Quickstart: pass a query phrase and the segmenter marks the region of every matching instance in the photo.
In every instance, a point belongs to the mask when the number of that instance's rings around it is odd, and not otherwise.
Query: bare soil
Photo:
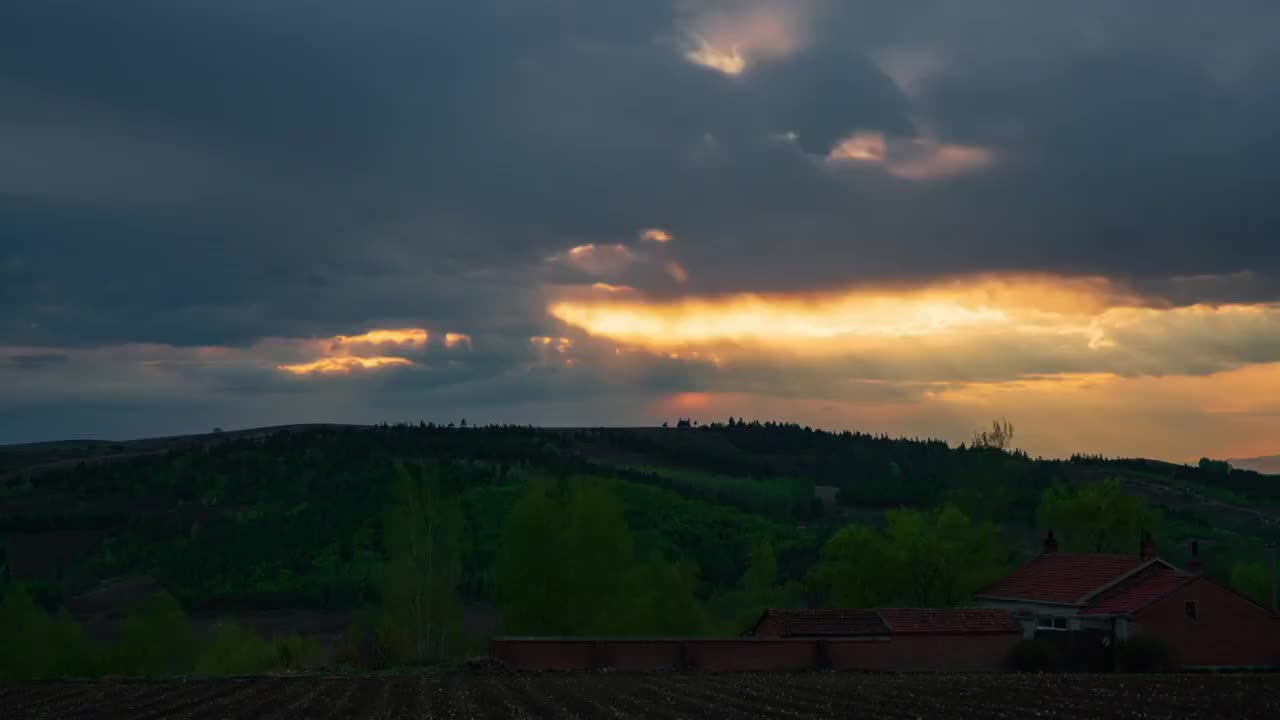
[[[530,673],[472,670],[408,675],[267,677],[191,680],[133,680],[69,681],[0,685],[0,717],[69,720],[77,718],[410,718],[705,718],[1049,718],[1280,718],[1280,677],[1248,674],[1158,675],[870,674],[866,673],[712,674]]]

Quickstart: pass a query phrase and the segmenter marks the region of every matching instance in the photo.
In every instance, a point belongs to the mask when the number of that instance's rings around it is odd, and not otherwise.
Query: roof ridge
[[[1080,597],[1075,603],[1087,606],[1090,600],[1102,593],[1124,582],[1129,579],[1140,575],[1146,570],[1159,564],[1173,570],[1178,570],[1175,566],[1157,556],[1153,556],[1117,577]]]

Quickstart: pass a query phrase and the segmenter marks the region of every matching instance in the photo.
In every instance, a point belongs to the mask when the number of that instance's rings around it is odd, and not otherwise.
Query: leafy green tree
[[[597,482],[581,479],[575,485],[569,506],[564,545],[566,564],[571,571],[564,586],[565,610],[582,634],[610,634],[642,631],[645,616],[633,540],[622,506],[616,498]]]
[[[22,583],[13,583],[6,590],[0,605],[0,680],[19,680],[96,675],[101,669],[101,659],[81,629],[65,612],[52,617],[34,599]]]
[[[564,494],[545,480],[530,481],[506,520],[497,556],[495,574],[505,630],[514,634],[579,635],[611,635],[696,634],[706,626],[706,614],[694,596],[698,581],[697,566],[691,562],[672,564],[655,551],[646,562],[638,560],[634,542],[622,505],[604,480],[583,479],[573,482]]]
[[[811,590],[821,595],[823,604],[829,607],[870,607],[882,604],[888,594],[885,540],[873,529],[860,525],[850,525],[836,531],[821,549],[818,561],[810,571],[808,579]]]
[[[750,548],[747,569],[743,576],[743,583],[744,589],[751,593],[762,596],[768,594],[774,589],[777,578],[777,567],[776,558],[771,544],[766,540],[761,539],[753,542]]]
[[[1269,562],[1238,562],[1232,567],[1230,579],[1231,587],[1263,606],[1270,607],[1272,598],[1272,570]]]
[[[1005,554],[999,546],[999,530],[992,524],[974,524],[967,515],[951,504],[932,511],[897,510],[886,513],[888,524],[883,534],[885,557],[895,602],[927,607],[969,604],[974,592],[998,577],[1004,569]]]
[[[776,557],[771,544],[765,539],[756,539],[749,548],[747,565],[736,594],[735,629],[741,630],[751,626],[765,609],[787,605],[787,591],[778,581],[778,571]]]
[[[125,674],[150,675],[172,675],[188,673],[191,669],[198,649],[196,633],[178,601],[170,594],[163,591],[152,596],[139,608],[128,615],[122,623],[120,637],[112,664],[112,669]]]
[[[630,631],[643,635],[688,637],[705,634],[712,628],[713,622],[695,596],[698,583],[698,573],[696,565],[691,562],[671,563],[656,554],[648,563],[640,568],[639,586],[643,595],[641,602],[645,615]]]
[[[941,607],[968,604],[974,592],[1000,575],[1004,568],[1005,553],[999,546],[997,529],[989,524],[975,524],[959,509],[949,505],[933,511],[897,510],[886,513],[887,527],[880,533],[863,526],[850,526],[837,531],[822,549],[819,561],[810,573],[810,588],[822,595],[824,605],[831,607],[868,607],[886,605]]]
[[[464,643],[461,630],[461,605],[455,591],[460,573],[461,510],[457,502],[443,497],[439,490],[438,468],[420,466],[412,470],[403,463],[396,463],[392,502],[384,514],[384,544],[386,559],[379,580],[381,608],[378,631],[380,647],[390,661],[400,663],[420,663],[449,656]]]
[[[1042,530],[1052,529],[1059,540],[1060,548],[1065,551],[1090,552],[1132,552],[1144,530],[1156,533],[1161,523],[1160,514],[1146,506],[1142,499],[1125,492],[1119,481],[1113,478],[1101,482],[1089,484],[1074,490],[1059,484],[1045,490],[1037,513]]]
[[[524,491],[507,517],[502,530],[495,559],[495,577],[496,591],[505,631],[511,634],[569,634],[574,630],[573,619],[565,613],[562,598],[570,578],[566,562],[565,530],[553,483],[543,478],[534,478],[527,483]]]
[[[215,676],[259,674],[275,668],[279,660],[276,647],[253,631],[233,621],[220,621],[214,627],[208,640],[199,651],[194,663],[195,674],[201,676]]]

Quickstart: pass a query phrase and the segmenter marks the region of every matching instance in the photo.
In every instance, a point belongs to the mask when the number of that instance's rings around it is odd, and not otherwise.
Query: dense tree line
[[[1115,480],[1080,482],[1099,471],[1152,474],[1178,466],[1078,457],[1069,462],[1036,461],[1007,447],[1011,431],[998,424],[972,447],[736,420],[722,424],[643,430],[440,427],[427,424],[275,433],[262,437],[196,442],[163,453],[102,464],[88,463],[36,477],[24,494],[79,499],[6,514],[0,532],[91,528],[104,534],[96,549],[62,579],[60,592],[27,583],[8,618],[45,616],[21,642],[60,637],[70,648],[83,645],[58,611],[59,601],[108,577],[142,573],[155,576],[173,595],[169,611],[153,608],[153,623],[173,622],[167,636],[184,634],[173,607],[212,610],[313,607],[351,611],[354,621],[343,656],[351,664],[370,667],[440,661],[477,647],[461,628],[461,607],[476,600],[498,604],[506,632],[562,634],[737,634],[769,606],[963,605],[977,589],[1035,550],[1045,529],[1054,529],[1064,550],[1134,552],[1141,532],[1180,537],[1209,528],[1210,520],[1154,513]],[[219,654],[267,661],[276,645],[230,625],[182,651],[183,667],[217,667]],[[1257,594],[1259,557],[1251,544],[1210,569]],[[816,485],[836,486],[843,508],[824,513],[812,497]],[[1175,476],[1194,484],[1235,471],[1204,463]],[[97,649],[88,654],[141,672],[156,665]]]

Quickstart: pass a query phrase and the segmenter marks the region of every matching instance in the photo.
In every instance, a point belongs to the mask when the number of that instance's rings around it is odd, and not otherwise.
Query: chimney
[[[1043,555],[1058,553],[1058,543],[1052,529],[1050,529],[1043,541]]]
[[[1187,565],[1187,570],[1194,574],[1202,574],[1204,570],[1204,563],[1199,554],[1198,540],[1191,540],[1191,556]]]
[[[1140,546],[1139,554],[1141,561],[1147,561],[1154,557],[1155,553],[1155,544],[1149,531],[1143,530]]]

